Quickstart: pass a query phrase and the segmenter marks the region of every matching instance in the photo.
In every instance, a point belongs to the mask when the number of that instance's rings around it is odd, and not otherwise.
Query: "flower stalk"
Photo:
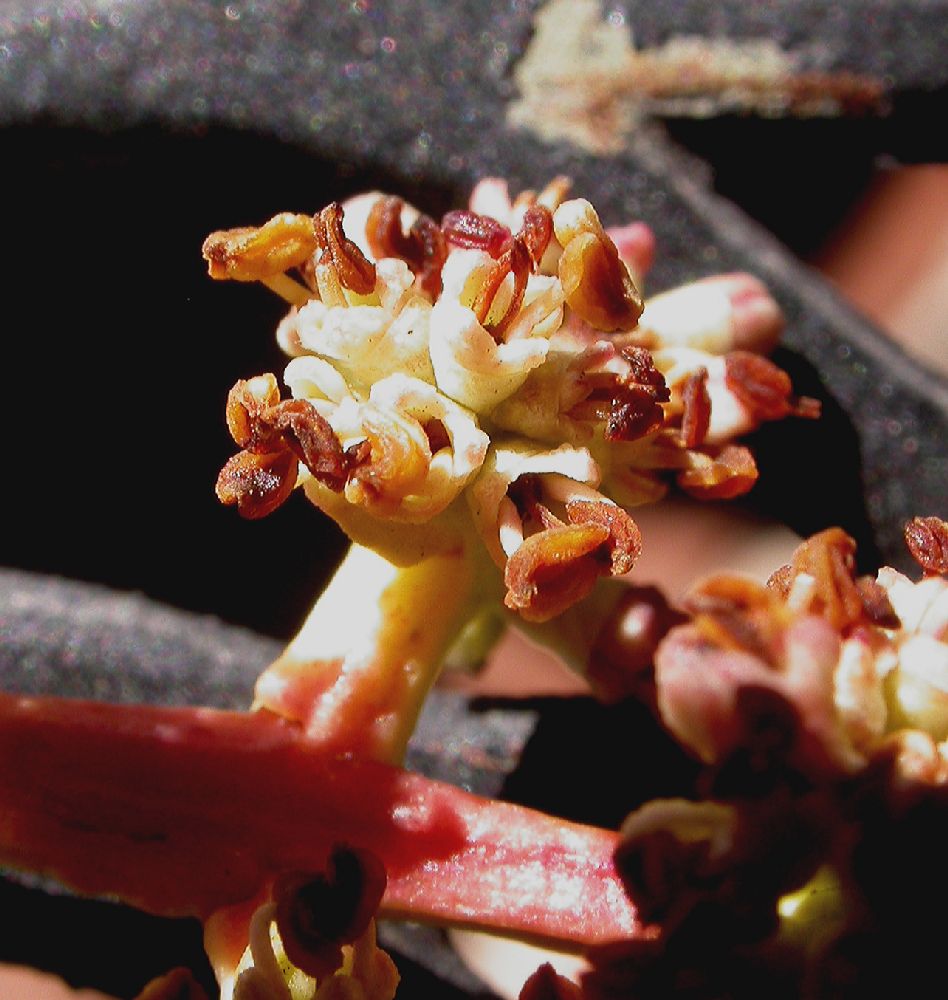
[[[395,763],[401,760],[425,698],[439,672],[446,653],[475,608],[478,584],[472,558],[464,546],[429,557],[409,567],[398,567],[368,548],[353,544],[299,632],[280,657],[263,672],[256,685],[254,709],[267,709],[300,726],[308,737],[327,749]]]

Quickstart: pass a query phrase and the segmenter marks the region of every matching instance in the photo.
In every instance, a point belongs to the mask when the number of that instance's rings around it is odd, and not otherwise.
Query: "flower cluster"
[[[625,508],[659,499],[672,483],[700,499],[729,498],[749,491],[758,476],[754,457],[737,439],[766,420],[819,415],[816,401],[794,397],[788,376],[764,356],[780,332],[780,310],[759,282],[744,274],[705,279],[644,301],[637,289],[651,261],[653,236],[641,222],[607,231],[588,200],[568,197],[570,183],[559,177],[543,190],[509,198],[505,184],[492,178],[476,185],[467,210],[450,212],[438,223],[395,197],[372,193],[329,205],[313,217],[281,214],[259,228],[215,232],[203,246],[212,277],[265,281],[293,304],[276,335],[291,359],[283,378],[292,398],[282,400],[273,374],[237,382],[227,403],[228,427],[241,451],[220,472],[217,495],[249,518],[269,514],[298,486],[352,538],[403,566],[458,544],[469,522],[504,575],[505,604],[529,621],[545,621],[588,595],[600,577],[627,573],[639,555],[640,533]]]
[[[616,862],[642,917],[661,924],[660,936],[598,949],[584,987],[588,998],[665,996],[679,989],[693,996],[861,997],[925,982],[941,959],[931,915],[940,907],[946,885],[943,853],[948,815],[948,524],[933,517],[913,520],[905,535],[926,574],[916,582],[888,567],[873,577],[856,576],[853,540],[836,528],[808,539],[765,587],[737,577],[715,577],[696,587],[688,600],[691,620],[670,630],[655,655],[655,698],[663,723],[705,766],[697,800],[672,799],[649,802],[626,819]]]

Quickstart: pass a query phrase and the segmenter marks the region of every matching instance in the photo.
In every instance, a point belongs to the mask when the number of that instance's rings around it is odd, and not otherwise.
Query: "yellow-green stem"
[[[399,568],[369,549],[354,544],[294,640],[258,680],[254,708],[274,711],[303,725],[310,736],[335,747],[395,763],[400,761],[426,696],[437,675],[446,652],[471,613],[476,568],[466,546],[428,558],[412,566]]]

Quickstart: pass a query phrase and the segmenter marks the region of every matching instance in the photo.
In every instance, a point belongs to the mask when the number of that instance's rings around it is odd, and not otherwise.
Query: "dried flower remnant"
[[[625,17],[615,18],[599,0],[548,0],[535,15],[535,33],[513,73],[520,96],[508,106],[507,120],[551,142],[564,139],[596,155],[616,155],[627,147],[630,134],[649,116],[698,116],[729,112],[817,116],[877,112],[884,107],[885,88],[880,78],[843,71],[828,72],[814,62],[812,52],[785,49],[772,39],[734,39],[721,36],[718,29],[705,36],[674,34],[660,44],[637,49]]]

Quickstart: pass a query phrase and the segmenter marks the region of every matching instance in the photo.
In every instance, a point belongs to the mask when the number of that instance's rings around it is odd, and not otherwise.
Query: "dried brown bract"
[[[435,221],[425,214],[419,214],[407,232],[403,229],[401,219],[404,203],[401,199],[393,196],[383,196],[373,206],[366,222],[366,236],[372,253],[376,259],[397,258],[406,262],[416,277],[417,284],[433,301],[441,291],[441,271],[447,256],[445,235]]]
[[[317,236],[312,217],[282,212],[260,227],[247,227],[214,232],[207,237],[201,249],[212,278],[245,281],[265,280],[304,264],[317,249]]]
[[[948,522],[934,516],[916,517],[905,526],[904,535],[906,543],[913,557],[919,564],[927,575],[948,575]]]

